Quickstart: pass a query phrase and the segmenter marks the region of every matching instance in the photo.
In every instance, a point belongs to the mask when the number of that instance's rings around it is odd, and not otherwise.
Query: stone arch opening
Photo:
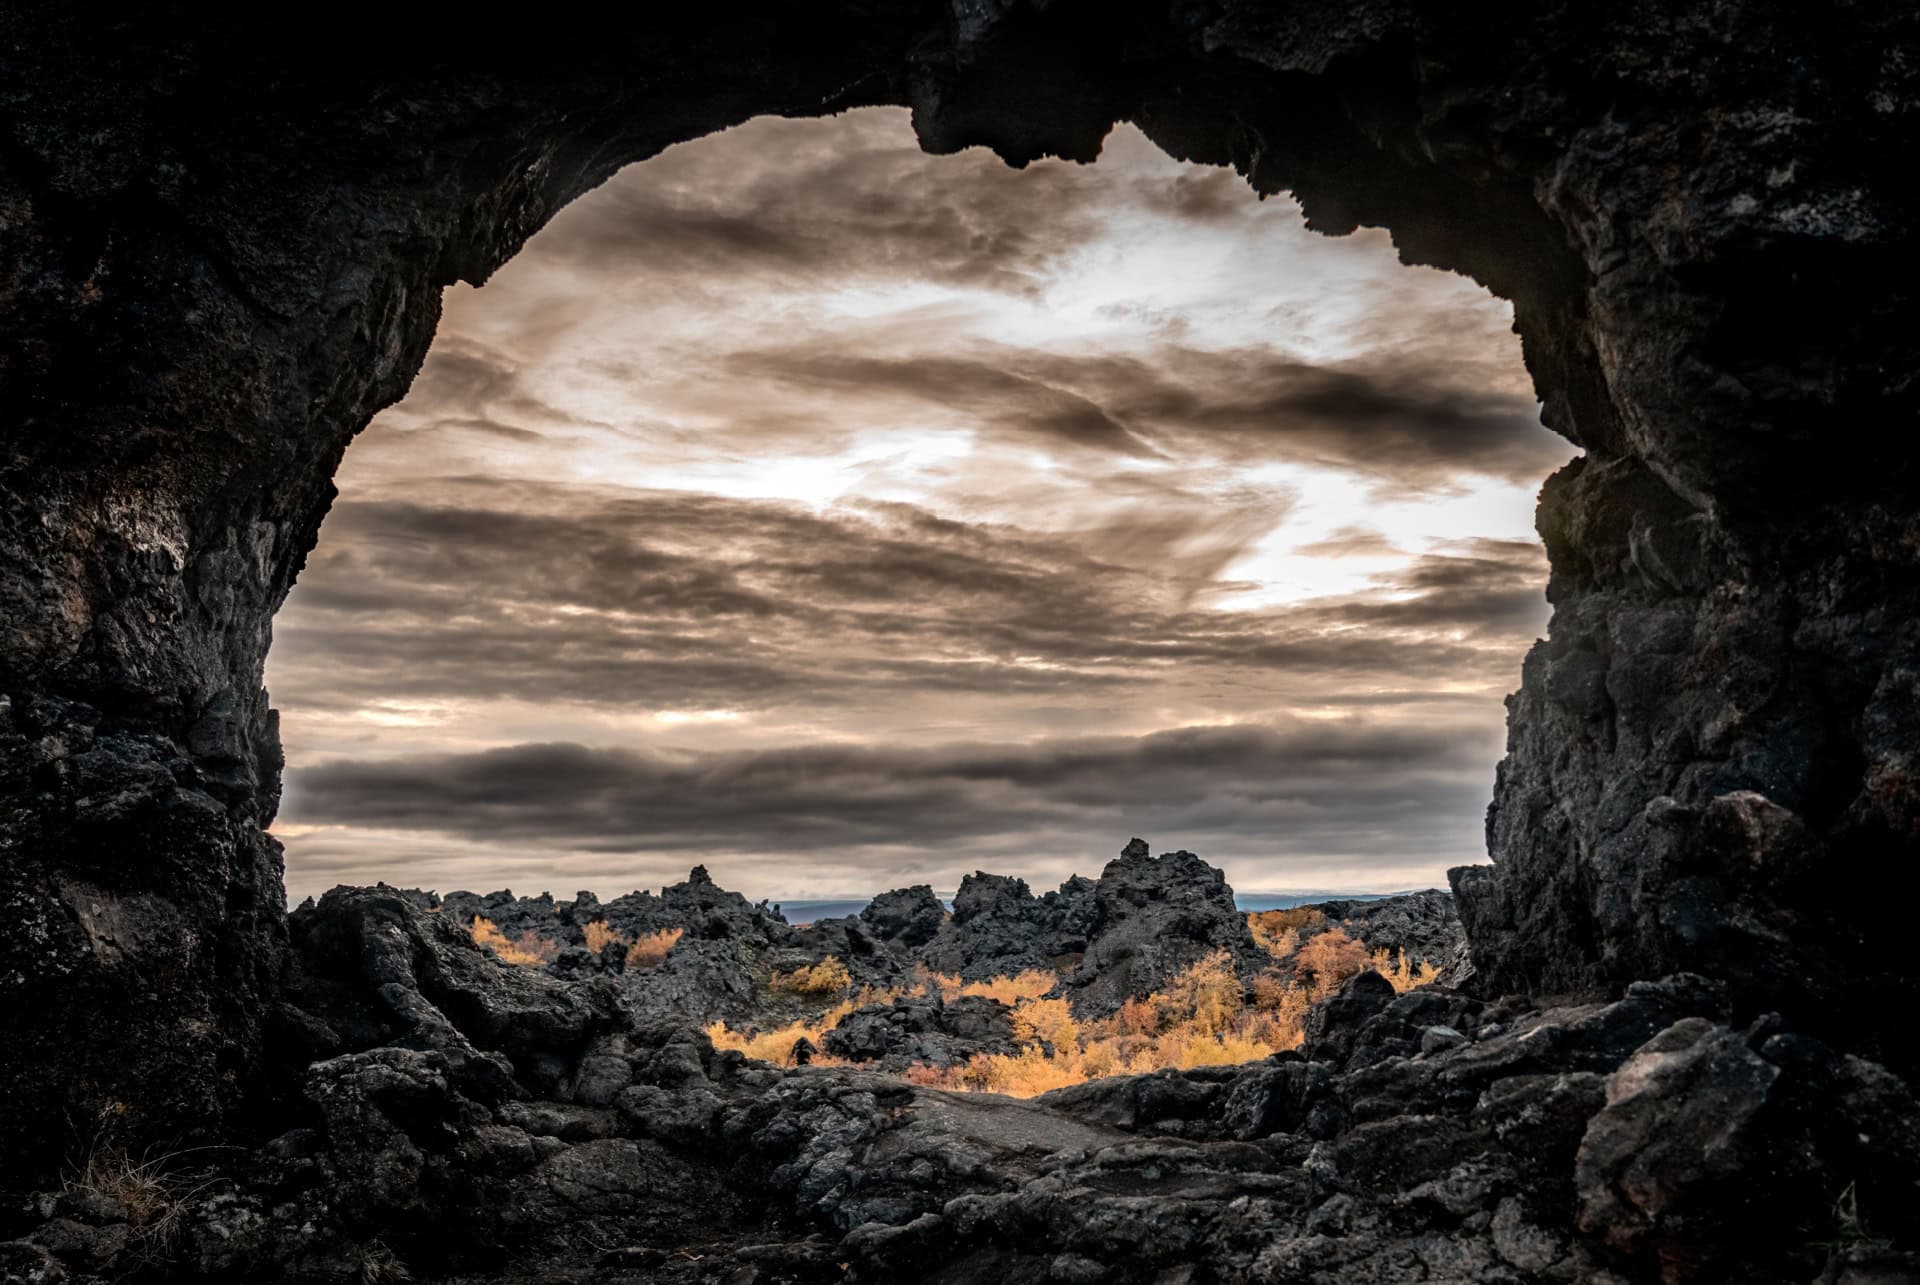
[[[1387,226],[1406,258],[1462,271],[1511,301],[1548,424],[1589,453],[1547,486],[1540,519],[1553,565],[1554,634],[1527,662],[1489,828],[1496,865],[1455,881],[1487,991],[1604,991],[1682,967],[1725,977],[1746,1013],[1774,1007],[1867,1049],[1903,1056],[1879,996],[1914,992],[1889,905],[1854,898],[1911,863],[1919,804],[1908,763],[1916,697],[1913,418],[1911,290],[1881,270],[1911,231],[1911,205],[1878,161],[1910,144],[1908,64],[1881,54],[1912,39],[1912,13],[1873,10],[1838,32],[1791,12],[1659,17],[1342,8],[1296,14],[1225,5],[896,6],[621,18],[605,31],[552,31],[503,49],[476,32],[338,48],[265,19],[215,27],[142,18],[101,30],[49,9],[21,15],[2,190],[8,212],[0,588],[5,895],[23,927],[1,956],[11,1028],[3,1151],[41,1165],[63,1115],[108,1100],[130,1102],[158,1136],[229,1117],[253,1088],[281,942],[279,854],[260,832],[277,804],[280,750],[260,681],[270,619],[313,541],[345,443],[420,367],[447,282],[482,280],[570,198],[660,147],[759,114],[805,115],[870,104],[908,105],[930,151],[983,143],[1016,164],[1046,153],[1087,160],[1114,119],[1129,119],[1172,155],[1236,167],[1259,189],[1294,191],[1318,231]]]
[[[1307,232],[1284,197],[1262,202],[1232,171],[1174,163],[1129,126],[1110,134],[1097,165],[922,154],[903,111],[875,108],[830,121],[755,120],[628,169],[572,206],[481,289],[455,288],[420,379],[348,449],[322,537],[277,623],[268,677],[290,766],[275,834],[286,844],[290,903],[339,883],[615,895],[678,881],[695,859],[750,898],[840,898],[923,882],[950,893],[977,868],[1047,887],[1097,870],[1129,833],[1201,852],[1243,893],[1444,888],[1447,868],[1484,859],[1483,820],[1516,659],[1545,629],[1544,561],[1532,519],[1538,484],[1571,450],[1541,426],[1507,308],[1459,276],[1402,266],[1380,232],[1336,241]]]

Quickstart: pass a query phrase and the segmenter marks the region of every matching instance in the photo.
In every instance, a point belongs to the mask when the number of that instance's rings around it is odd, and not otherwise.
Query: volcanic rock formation
[[[1876,1153],[1788,1166],[1777,1139],[1852,1137],[1853,1111],[1908,1109],[1892,1074],[1912,1074],[1916,967],[1897,890],[1920,854],[1920,507],[1911,431],[1920,402],[1912,179],[1920,112],[1920,12],[1906,2],[1432,6],[1401,0],[981,0],[629,7],[587,22],[409,24],[396,7],[315,21],[267,6],[237,16],[155,5],[113,16],[33,0],[8,7],[0,63],[0,908],[12,930],[0,938],[0,1164],[22,1178],[54,1168],[80,1122],[114,1109],[135,1139],[170,1144],[244,1133],[276,1092],[266,1049],[287,947],[274,816],[282,761],[261,674],[272,621],[316,536],[342,449],[421,367],[447,284],[483,281],[562,205],[630,161],[753,115],[905,103],[928,150],[986,144],[1015,164],[1048,153],[1089,161],[1117,118],[1184,158],[1236,166],[1259,191],[1293,191],[1319,231],[1386,226],[1405,259],[1465,272],[1511,303],[1547,424],[1586,450],[1541,495],[1554,624],[1525,662],[1487,831],[1494,864],[1454,874],[1481,997],[1549,992],[1632,1005],[1631,984],[1685,972],[1710,977],[1667,1030],[1606,1092],[1611,1135],[1577,1170],[1617,1181],[1616,1196],[1580,1196],[1584,1231],[1620,1251],[1719,1271],[1723,1210],[1690,1203],[1725,1178],[1663,1151],[1623,1178],[1631,1137],[1685,1138],[1709,1099],[1731,1102],[1729,1153],[1828,1185],[1893,1162]],[[402,1157],[359,1188],[374,1211],[406,1189],[386,1175],[460,1171],[451,1147],[497,1145],[583,1209],[594,1201],[530,1129],[458,1145],[480,1064],[420,1009],[418,1045],[321,1063],[311,1101]],[[863,1264],[986,1244],[1004,1217],[1045,1229],[1079,1179],[1044,1180],[1031,1156],[1070,1154],[1101,1202],[1158,1194],[1174,1155],[1076,1124],[1023,1151],[972,1138],[973,1116],[942,1104],[915,1117],[1031,1196],[990,1195],[908,1220],[930,1197],[843,1205],[887,1229],[848,1237]],[[818,1122],[819,1155],[786,1134],[759,1153],[807,1208],[859,1182],[841,1166],[894,1115],[885,1090],[779,1077],[732,1136],[757,1139],[786,1106]],[[1261,1165],[1254,1153],[1212,1190],[1312,1211],[1322,1232],[1374,1228],[1387,1133]],[[1487,1219],[1527,1263],[1563,1262],[1557,1232],[1436,1168],[1432,1192],[1392,1208]],[[1501,1036],[1552,1121],[1583,1114],[1618,1045],[1590,1064]],[[639,1201],[668,1163],[637,1138],[598,1138]],[[1432,1123],[1430,1141],[1394,1134],[1400,1166],[1454,1161],[1459,1124]],[[1067,1280],[1115,1248],[1072,1243],[1049,1269]],[[1799,1233],[1760,1190],[1766,1235]],[[1515,1158],[1565,1157],[1557,1133]]]
[[[611,978],[569,980],[499,962],[449,918],[392,889],[338,889],[296,913],[269,1061],[279,1093],[269,1140],[213,1158],[187,1158],[156,1222],[137,1185],[101,1182],[37,1196],[0,1226],[4,1278],[87,1285],[138,1270],[166,1279],[305,1282],[424,1281],[774,1282],[1299,1280],[1312,1282],[1730,1280],[1757,1282],[1906,1280],[1920,1228],[1920,1105],[1898,1076],[1770,1021],[1731,1025],[1726,986],[1693,974],[1634,984],[1614,1003],[1542,1005],[1516,997],[1492,1004],[1437,987],[1400,995],[1369,971],[1314,1012],[1305,1046],[1258,1063],[1094,1081],[1027,1102],[921,1088],[868,1070],[777,1068],[715,1050],[696,1030],[635,1014]],[[844,1029],[851,1046],[882,1025],[989,1038],[992,1016],[937,1002],[866,1011]],[[1851,1194],[1843,1212],[1823,1197],[1839,1183]]]
[[[905,987],[930,972],[976,982],[1028,972],[1059,975],[1059,989],[1080,1017],[1108,1016],[1126,1000],[1163,990],[1183,970],[1221,950],[1243,981],[1275,963],[1256,945],[1221,871],[1186,850],[1156,856],[1136,837],[1096,880],[1073,875],[1057,891],[1034,897],[1023,880],[977,872],[964,878],[950,915],[926,885],[883,893],[855,915],[792,926],[773,910],[718,887],[702,866],[658,895],[638,891],[605,903],[585,892],[570,903],[500,891],[488,894],[400,892],[414,904],[463,926],[484,918],[508,940],[530,939],[545,948],[558,947],[548,965],[561,974],[596,973],[625,977],[629,1000],[642,1012],[701,1025],[715,1019],[760,1021],[779,1008],[761,983],[780,973],[838,960],[854,989]],[[1447,893],[1433,891],[1380,901],[1326,903],[1325,911],[1354,914],[1339,921],[1370,946],[1438,958],[1434,942],[1457,943],[1461,929]],[[624,966],[619,948],[588,955],[586,929],[598,922],[623,945],[662,930],[678,934],[666,957],[636,973]],[[925,1006],[895,1011],[911,1031],[928,1031]]]

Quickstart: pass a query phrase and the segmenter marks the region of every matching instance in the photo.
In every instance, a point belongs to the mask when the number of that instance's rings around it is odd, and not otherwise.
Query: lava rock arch
[[[1465,272],[1511,302],[1548,424],[1586,450],[1545,487],[1538,520],[1552,559],[1553,632],[1526,660],[1488,828],[1494,864],[1453,875],[1484,991],[1597,993],[1684,968],[1724,978],[1745,1013],[1780,1008],[1844,1043],[1911,1067],[1898,1029],[1918,990],[1892,891],[1920,854],[1920,525],[1915,504],[1916,282],[1893,271],[1913,234],[1920,13],[1896,3],[1440,7],[1388,0],[891,0],[703,5],[505,31],[335,9],[323,29],[159,10],[105,20],[59,5],[14,5],[0,32],[0,896],[9,930],[0,936],[0,1158],[16,1173],[46,1167],[76,1120],[118,1102],[155,1138],[220,1131],[245,1109],[271,1022],[284,910],[273,818],[282,759],[261,672],[273,617],[314,541],[341,452],[377,409],[399,399],[426,354],[446,284],[483,281],[559,208],[628,162],[752,116],[906,104],[929,151],[985,144],[1016,165],[1047,153],[1091,161],[1109,124],[1127,118],[1176,156],[1238,168],[1260,191],[1292,190],[1319,231],[1386,226],[1406,259]]]

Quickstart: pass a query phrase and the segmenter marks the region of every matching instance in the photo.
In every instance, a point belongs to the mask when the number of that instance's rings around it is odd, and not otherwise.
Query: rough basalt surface
[[[1898,1075],[1770,1019],[1738,1025],[1724,984],[1692,974],[1633,984],[1615,1003],[1489,1002],[1439,987],[1402,994],[1365,972],[1312,1013],[1306,1045],[1259,1063],[1095,1081],[1029,1101],[924,1089],[870,1070],[776,1068],[715,1051],[698,1031],[634,1014],[610,979],[568,980],[502,964],[414,897],[379,888],[338,890],[295,915],[274,1051],[272,1137],[213,1159],[180,1157],[164,1229],[108,1188],[47,1190],[0,1214],[0,1279],[78,1284],[133,1277],[211,1282],[524,1281],[788,1283],[999,1280],[1028,1283],[1363,1282],[1895,1281],[1920,1270],[1920,1105]],[[934,1002],[856,1014],[860,1020],[991,1038],[988,1006]]]
[[[1453,985],[1472,974],[1471,958],[1455,901],[1443,891],[1431,889],[1377,900],[1334,900],[1311,905],[1325,916],[1324,928],[1338,927],[1373,951],[1385,951],[1393,956],[1444,969]],[[1310,928],[1303,936],[1303,941],[1314,934]]]
[[[1254,941],[1221,870],[1186,850],[1155,855],[1137,837],[1093,879],[1073,875],[1056,891],[1035,897],[1022,879],[977,872],[964,878],[950,914],[926,884],[882,893],[857,914],[792,926],[775,910],[717,886],[703,866],[658,893],[634,892],[603,903],[590,892],[562,902],[549,895],[402,892],[395,894],[464,931],[483,918],[508,940],[546,955],[546,968],[561,976],[618,978],[635,1011],[702,1026],[718,1019],[741,1028],[772,1028],[817,1015],[821,997],[789,994],[777,978],[833,960],[847,968],[850,990],[929,990],[930,972],[973,982],[1037,972],[1056,978],[1053,988],[1081,1018],[1108,1017],[1128,999],[1159,992],[1190,966],[1221,952],[1244,982],[1276,964]],[[1338,922],[1371,947],[1439,961],[1460,944],[1461,927],[1449,893],[1429,891],[1380,901],[1326,902],[1326,927]],[[881,1023],[866,1014],[853,1044],[857,1061],[889,1055],[892,1070],[920,1060],[944,1066],[973,1052],[1003,1052],[1004,1037],[945,1029],[939,1015],[952,1006],[902,1003]],[[626,946],[657,934],[678,934],[663,959],[628,965]],[[587,947],[587,928],[597,923],[616,938],[596,954]]]
[[[1238,167],[1260,191],[1293,190],[1320,231],[1387,226],[1406,259],[1463,271],[1511,302],[1547,423],[1586,450],[1541,495],[1555,621],[1524,665],[1487,830],[1493,863],[1454,875],[1483,998],[1524,993],[1608,1000],[1636,981],[1690,971],[1726,986],[1728,1012],[1704,1016],[1781,1074],[1770,1082],[1723,1035],[1693,1029],[1656,1053],[1683,1101],[1714,1067],[1739,1074],[1745,1096],[1894,1102],[1865,1080],[1820,1081],[1749,1025],[1778,1010],[1797,1039],[1911,1075],[1916,974],[1899,890],[1920,853],[1920,478],[1911,439],[1920,393],[1911,168],[1920,132],[1920,12],[1907,2],[1436,6],[1403,0],[844,1],[628,9],[587,22],[410,24],[400,8],[308,18],[147,8],[111,16],[36,1],[10,6],[0,47],[0,895],[11,931],[0,938],[0,1157],[9,1176],[53,1168],[80,1121],[115,1103],[136,1135],[169,1145],[241,1131],[275,1094],[265,1048],[284,942],[278,846],[261,832],[277,808],[281,753],[261,677],[271,620],[315,538],[343,447],[419,370],[448,283],[484,280],[562,205],[624,164],[753,115],[906,103],[929,150],[987,144],[1015,164],[1046,153],[1091,160],[1110,122],[1129,118],[1175,155]],[[340,1082],[390,1082],[427,1165],[448,1121],[469,1119],[430,1049]],[[862,1263],[988,1243],[998,1207],[857,1241]],[[1710,1241],[1716,1214],[1684,1219],[1663,1195],[1639,1216],[1655,1236],[1590,1230],[1628,1256],[1678,1220]],[[1119,1158],[1097,1164],[1100,1199],[1154,1206],[1165,1189]],[[854,1139],[885,1111],[805,1105],[832,1080],[803,1075],[782,1091]],[[1249,1159],[1232,1183],[1253,1203],[1319,1173]],[[1361,1213],[1302,1235],[1370,1227],[1378,1195],[1332,1160]],[[1528,1243],[1541,1223],[1442,1196]],[[1016,1216],[1044,1228],[1059,1191],[1023,1168],[1036,1193]],[[1073,1242],[1048,1269],[1069,1280],[1101,1247]],[[1033,1267],[967,1248],[976,1276]],[[794,1191],[833,1186],[833,1162],[814,1160]],[[1403,1157],[1455,1154],[1441,1125]],[[1661,1261],[1715,1261],[1710,1244]]]

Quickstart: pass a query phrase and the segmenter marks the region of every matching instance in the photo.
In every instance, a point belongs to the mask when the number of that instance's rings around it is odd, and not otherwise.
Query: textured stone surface
[[[25,1280],[104,1282],[138,1259],[146,1281],[363,1283],[370,1280],[572,1282],[1062,1282],[1162,1285],[1170,1281],[1757,1282],[1906,1280],[1920,1261],[1920,1103],[1886,1067],[1836,1051],[1772,1017],[1744,1029],[1728,1025],[1726,987],[1693,975],[1637,983],[1618,1002],[1557,1006],[1361,984],[1314,1011],[1308,1043],[1264,1062],[1100,1080],[1025,1101],[924,1089],[865,1069],[776,1068],[713,1050],[699,1033],[633,1015],[609,979],[561,979],[500,964],[411,899],[378,889],[341,891],[295,917],[290,969],[311,982],[287,991],[306,1028],[337,1032],[336,1049],[317,1061],[276,1060],[281,1133],[263,1146],[177,1160],[164,1237],[128,1205],[82,1187],[42,1193],[0,1215],[0,1269]],[[1425,1049],[1408,1041],[1443,1018],[1468,1035]]]
[[[1911,241],[1920,13],[1901,3],[1438,7],[1402,2],[846,3],[637,8],[579,23],[409,25],[399,11],[288,26],[270,9],[239,20],[158,8],[106,22],[50,3],[12,6],[0,58],[0,881],[11,932],[0,946],[7,1047],[0,1054],[0,1150],[11,1171],[61,1153],[65,1121],[122,1101],[155,1140],[220,1128],[260,1085],[263,1022],[281,943],[278,850],[260,831],[276,808],[280,751],[260,675],[272,617],[315,537],[344,445],[419,369],[448,283],[483,280],[560,206],[625,163],[747,116],[905,102],[930,150],[986,143],[1016,163],[1047,152],[1089,160],[1113,119],[1130,118],[1175,155],[1238,166],[1261,191],[1293,190],[1320,231],[1388,226],[1405,259],[1459,269],[1510,300],[1548,423],[1588,451],[1547,484],[1538,519],[1552,559],[1553,632],[1526,660],[1488,829],[1495,865],[1455,876],[1482,992],[1604,992],[1685,967],[1725,978],[1742,1019],[1776,1007],[1819,1036],[1905,1068],[1916,974],[1891,888],[1920,848],[1913,745],[1920,697],[1914,278],[1891,269]]]

